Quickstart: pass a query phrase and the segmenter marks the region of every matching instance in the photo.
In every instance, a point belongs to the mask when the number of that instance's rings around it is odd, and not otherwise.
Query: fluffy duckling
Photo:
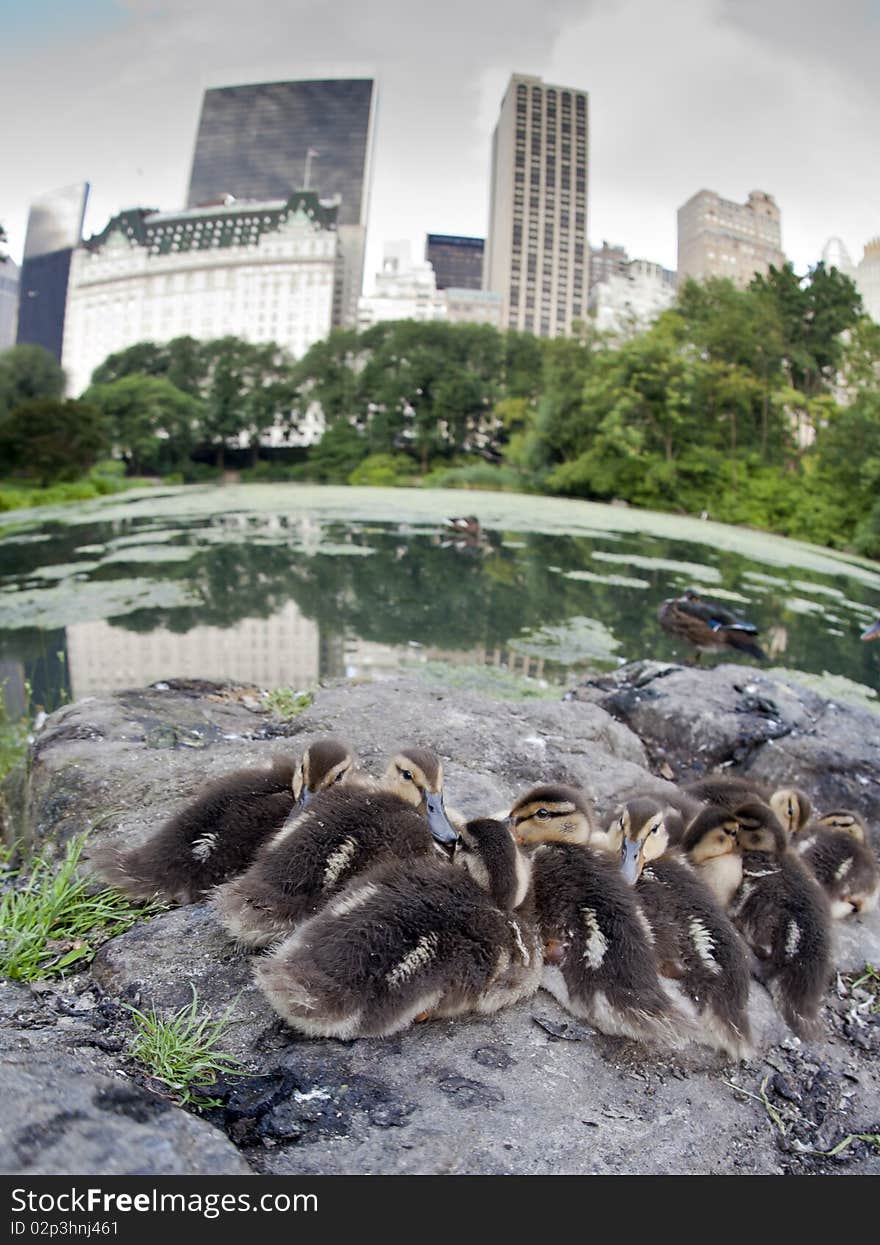
[[[634,886],[653,933],[655,954],[662,974],[675,980],[696,1011],[703,1040],[737,1060],[750,1054],[750,1030],[747,1010],[750,976],[745,948],[732,924],[696,872],[677,851],[670,851],[663,804],[656,800],[643,797],[624,804],[612,818],[605,833],[610,847],[619,857],[623,877]]]
[[[346,743],[327,737],[308,745],[298,765],[290,758],[276,757],[269,768],[247,768],[214,780],[142,845],[124,852],[112,845],[96,847],[89,855],[89,866],[105,881],[134,898],[144,900],[157,896],[181,904],[195,902],[211,889],[242,872],[251,864],[262,845],[319,792],[351,779],[357,771],[355,758]]]
[[[680,636],[695,647],[696,654],[693,660],[698,663],[702,652],[718,651],[728,648],[745,653],[761,661],[767,661],[767,656],[754,639],[759,630],[756,625],[739,618],[716,603],[704,600],[694,589],[688,589],[680,597],[664,600],[658,612],[658,620],[663,628],[672,634]]]
[[[737,839],[743,855],[743,882],[731,905],[732,918],[750,945],[760,965],[759,977],[768,987],[787,1023],[798,1036],[809,1038],[817,1034],[819,1010],[832,975],[830,913],[825,894],[788,846],[785,834],[773,811],[759,801],[741,805],[736,814],[739,825]]]
[[[702,801],[694,798],[682,790],[668,783],[651,786],[641,786],[624,791],[618,797],[616,806],[620,807],[633,801],[645,799],[657,802],[664,810],[664,825],[670,846],[679,846],[687,827],[699,813],[703,806]]]
[[[486,819],[467,822],[455,851],[456,868],[434,856],[406,862],[396,861],[378,866],[351,883],[329,906],[306,922],[255,967],[255,979],[275,1010],[296,1030],[309,1035],[342,1038],[390,1035],[423,1018],[452,1016],[468,1012],[491,1013],[536,991],[541,971],[540,945],[533,919],[529,866],[503,822]]]
[[[543,786],[532,789],[515,804],[509,814],[509,824],[518,843],[529,845],[538,929],[543,942],[545,964],[541,984],[567,1009],[604,1033],[677,1046],[685,1039],[688,1023],[665,992],[659,977],[650,928],[633,892],[607,850],[587,846],[594,831],[593,815],[582,793],[566,786]]]
[[[451,847],[459,836],[447,817],[444,804],[442,766],[435,754],[424,748],[405,748],[391,760],[377,791],[336,789],[317,794],[302,815],[290,819],[266,845],[246,872],[216,890],[214,900],[217,913],[228,932],[238,941],[253,948],[264,947],[289,933],[297,923],[312,915],[362,871],[388,858],[408,859],[433,852],[435,842]]]
[[[855,913],[862,914],[875,909],[880,895],[880,877],[876,859],[867,839],[867,828],[858,813],[848,810],[836,810],[821,816],[794,837],[793,848],[829,897],[832,918],[842,919]]]
[[[769,803],[789,840],[801,833],[810,821],[813,814],[813,807],[808,795],[798,788],[780,788],[772,793],[769,799]]]
[[[732,811],[739,805],[756,798],[767,803],[770,798],[770,790],[762,783],[736,775],[722,775],[712,774],[686,785],[684,791],[686,795],[704,805],[720,807]]]
[[[727,909],[742,882],[742,857],[739,851],[737,837],[738,823],[732,813],[723,807],[707,806],[689,823],[680,843],[680,847],[720,906]]]

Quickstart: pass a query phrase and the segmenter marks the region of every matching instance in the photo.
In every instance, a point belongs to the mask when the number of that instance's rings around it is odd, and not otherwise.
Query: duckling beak
[[[429,828],[434,838],[441,844],[454,845],[459,836],[449,821],[445,811],[442,793],[426,793],[425,798],[426,816]]]
[[[314,793],[304,785],[295,806],[295,811],[300,812],[307,808],[314,798]]]
[[[871,641],[880,638],[880,618],[879,618],[863,632],[860,637],[862,641]]]
[[[633,885],[638,881],[641,871],[641,865],[642,843],[625,838],[621,850],[621,870],[625,880],[628,884]]]

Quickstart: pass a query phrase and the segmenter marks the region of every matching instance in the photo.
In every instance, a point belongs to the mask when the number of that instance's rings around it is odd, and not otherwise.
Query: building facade
[[[638,259],[626,262],[623,272],[613,271],[603,280],[594,285],[590,294],[590,310],[597,328],[620,338],[630,336],[644,329],[664,310],[673,305],[676,295],[676,273],[650,261]]]
[[[484,268],[484,288],[502,294],[504,326],[549,337],[570,332],[573,322],[586,315],[590,256],[587,240],[588,137],[588,94],[584,91],[545,84],[540,77],[513,75],[507,87],[492,142],[489,227]]]
[[[482,238],[429,234],[426,237],[425,260],[432,265],[438,289],[482,289],[484,242]]]
[[[590,294],[596,284],[607,281],[612,275],[626,276],[630,260],[625,248],[619,245],[612,245],[603,240],[601,247],[591,247],[590,254],[589,279],[588,287]]]
[[[863,302],[866,313],[876,322],[880,324],[880,237],[876,237],[865,244],[863,257],[856,269],[855,281]]]
[[[334,323],[355,324],[358,298],[362,291],[377,93],[373,79],[329,79],[240,85],[209,90],[204,93],[186,205],[191,209],[230,194],[240,199],[281,200],[302,189],[315,190],[322,199],[339,198],[337,224],[341,269]]]
[[[8,257],[0,263],[0,352],[16,344],[17,330],[20,268]]]
[[[301,192],[282,202],[237,202],[175,213],[132,210],[113,218],[103,232],[76,249],[72,259],[62,362],[68,375],[68,391],[76,396],[88,385],[93,371],[108,355],[141,341],[165,342],[187,334],[203,341],[230,335],[252,342],[274,342],[297,357],[330,332],[337,263],[336,209],[310,192]]]
[[[50,351],[57,360],[61,361],[69,274],[73,249],[80,243],[89,187],[87,183],[79,183],[43,195],[31,205],[19,282],[18,316],[16,338],[18,344],[37,344]]]
[[[446,319],[446,303],[442,292],[437,290],[433,267],[428,263],[416,264],[412,262],[410,244],[404,240],[384,244],[382,270],[375,274],[373,294],[359,299],[358,326],[362,331],[379,322],[399,320],[433,321]]]
[[[452,324],[467,323],[488,324],[500,330],[504,327],[503,318],[503,303],[502,296],[492,291],[450,287],[442,291],[446,306],[446,318]]]
[[[678,209],[678,280],[680,285],[690,277],[700,282],[713,277],[730,278],[738,287],[746,287],[755,275],[766,275],[770,266],[780,267],[786,262],[781,242],[781,213],[772,196],[762,191],[751,191],[744,205],[724,199],[712,191],[701,190]]]

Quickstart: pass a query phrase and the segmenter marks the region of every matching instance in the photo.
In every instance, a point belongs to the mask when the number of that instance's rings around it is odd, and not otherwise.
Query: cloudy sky
[[[14,259],[21,258],[29,199],[43,191],[87,178],[93,187],[86,229],[99,230],[114,211],[136,204],[173,208],[183,205],[202,92],[205,87],[302,77],[375,76],[380,84],[367,273],[374,271],[385,239],[410,238],[420,258],[426,231],[484,235],[487,224],[490,137],[509,73],[522,72],[590,91],[589,239],[619,241],[633,254],[676,266],[675,208],[703,186],[741,201],[752,188],[769,190],[782,208],[784,246],[800,270],[816,260],[828,235],[840,235],[857,261],[867,238],[880,234],[880,0],[657,0],[246,0],[2,0],[0,7],[0,114],[4,120],[0,161],[0,211]]]

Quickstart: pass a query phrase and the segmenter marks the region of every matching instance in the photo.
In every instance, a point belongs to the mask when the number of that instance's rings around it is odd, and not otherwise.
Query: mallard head
[[[789,838],[803,831],[812,817],[813,807],[809,797],[799,788],[782,788],[775,791],[770,798],[770,806],[778,819]]]
[[[646,864],[662,855],[669,847],[669,835],[664,818],[664,807],[657,801],[650,798],[638,798],[625,803],[617,809],[606,830],[606,839],[610,849],[619,854],[621,869],[627,882],[633,885],[637,882]]]
[[[308,807],[314,795],[339,783],[343,783],[357,770],[357,761],[349,746],[338,738],[328,737],[314,741],[306,748],[293,776],[292,786],[295,802],[295,810],[299,812]]]
[[[508,816],[508,825],[517,842],[521,844],[547,843],[553,841],[582,844],[588,843],[595,829],[593,814],[584,793],[575,788],[562,785],[545,785],[533,788],[515,803]]]
[[[762,853],[774,856],[782,856],[788,848],[785,832],[772,808],[760,801],[756,800],[744,803],[736,808],[734,815],[738,826],[736,837],[741,851]]]
[[[700,811],[687,827],[681,841],[681,847],[696,866],[717,858],[734,853],[738,850],[737,838],[738,822],[729,810],[715,806],[707,806]]]
[[[458,833],[451,824],[445,810],[443,786],[443,769],[441,761],[433,751],[415,746],[406,746],[391,758],[382,780],[382,787],[398,796],[423,813],[433,836],[440,844],[451,845],[457,841]]]
[[[490,818],[474,819],[462,827],[453,860],[455,864],[466,869],[481,888],[487,891],[500,908],[511,911],[520,906],[527,894],[531,879],[531,866],[517,847],[506,823]]]
[[[867,826],[860,814],[852,810],[834,810],[824,814],[818,818],[818,824],[827,828],[845,833],[863,844],[867,842]]]

